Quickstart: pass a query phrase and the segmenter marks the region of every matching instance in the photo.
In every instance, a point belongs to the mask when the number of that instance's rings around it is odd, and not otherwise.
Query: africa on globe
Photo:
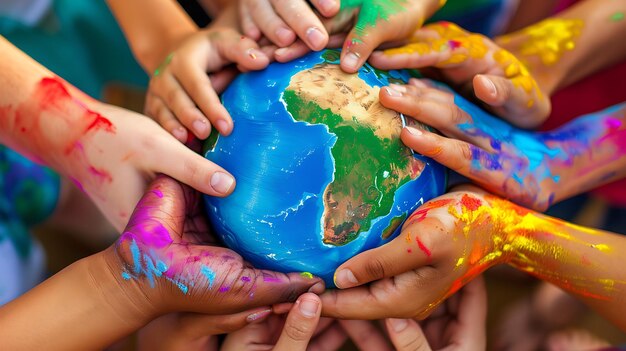
[[[402,127],[408,123],[423,129],[427,127],[382,106],[378,100],[380,88],[391,83],[405,83],[410,77],[409,71],[379,71],[366,64],[357,74],[345,74],[338,65],[339,51],[328,50],[314,53],[288,63],[273,63],[266,70],[241,74],[222,95],[223,103],[235,122],[232,134],[226,137],[213,134],[207,142],[205,157],[226,169],[237,179],[236,189],[230,196],[223,198],[204,196],[208,214],[217,235],[231,248],[257,267],[286,272],[308,272],[321,277],[331,286],[334,270],[342,263],[360,252],[382,245],[396,236],[408,215],[426,201],[443,193],[446,185],[446,170],[442,166],[404,146],[399,138]]]

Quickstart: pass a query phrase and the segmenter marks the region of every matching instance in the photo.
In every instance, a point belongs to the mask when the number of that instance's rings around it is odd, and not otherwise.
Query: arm
[[[50,350],[89,349],[102,349],[139,328],[155,316],[155,312],[148,302],[131,296],[139,297],[131,286],[122,288],[107,269],[101,253],[81,260],[69,266],[22,296],[0,308],[0,337],[4,348],[15,350],[45,349]],[[38,325],[32,324],[35,319]]]
[[[284,274],[254,269],[244,263],[241,257],[229,250],[210,245],[207,225],[199,203],[199,194],[169,178],[162,176],[153,182],[137,206],[124,233],[118,242],[104,251],[77,262],[12,302],[0,308],[0,338],[7,349],[16,350],[48,349],[53,350],[82,349],[100,349],[144,325],[157,316],[177,311],[184,311],[216,315],[232,314],[258,307],[291,301],[308,290],[318,292],[324,288],[319,278],[305,278],[296,273]],[[216,319],[196,317],[200,321],[216,322]],[[239,314],[235,319],[255,320]],[[33,333],[33,320],[37,320],[37,333]],[[316,310],[319,317],[319,303]]]
[[[148,74],[152,74],[169,53],[173,51],[182,39],[196,32],[198,28],[176,1],[170,0],[135,0],[131,1],[121,0],[107,0],[108,5],[116,18],[128,41],[136,59]]]
[[[343,289],[380,279],[367,286],[328,292],[322,296],[324,314],[346,318],[363,318],[425,316],[449,296],[490,267],[500,264],[507,264],[553,283],[577,296],[626,331],[626,303],[626,271],[622,264],[622,254],[626,248],[626,237],[620,235],[578,226],[528,210],[502,199],[468,187],[445,195],[422,206],[407,220],[400,235],[389,244],[360,254],[339,267],[336,274],[336,284]]]
[[[626,28],[626,22],[623,18],[626,8],[626,0],[587,0],[579,3],[553,17],[511,34],[496,38],[496,42],[522,60],[537,79],[548,96],[558,89],[569,85],[601,69],[626,59],[626,42],[622,41]]]
[[[626,133],[626,104],[621,104],[608,109],[580,117],[553,131],[544,133],[528,131],[516,128],[488,114],[459,96],[423,81],[416,80],[405,86],[393,86],[387,91],[381,90],[380,99],[383,105],[417,119],[441,131],[447,138],[426,131],[418,132],[406,127],[401,136],[406,145],[466,176],[487,189],[525,206],[537,209],[544,209],[554,203],[617,179],[626,175],[626,145],[624,141]]]
[[[93,100],[28,57],[5,40],[0,37],[0,52],[4,53],[0,66],[0,142],[36,161],[45,164],[73,181],[89,196],[117,229],[122,229],[150,179],[158,173],[169,174],[207,194],[228,194],[234,186],[234,181],[228,173],[192,151],[177,141],[150,119],[138,114]]]

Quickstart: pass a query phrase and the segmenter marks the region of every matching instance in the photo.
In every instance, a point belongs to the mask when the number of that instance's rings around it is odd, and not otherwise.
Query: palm
[[[122,276],[128,280],[137,280],[144,288],[166,293],[168,305],[173,310],[187,310],[192,306],[194,311],[212,314],[232,313],[252,307],[293,300],[320,280],[308,279],[296,274],[285,274],[255,269],[246,264],[240,256],[228,249],[215,246],[215,242],[209,234],[208,224],[203,213],[199,194],[169,178],[159,177],[150,187],[136,208],[124,233],[117,244],[117,252],[123,264]]]

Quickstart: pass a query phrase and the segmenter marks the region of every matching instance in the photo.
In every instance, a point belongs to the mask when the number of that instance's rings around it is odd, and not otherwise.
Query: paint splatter
[[[432,255],[431,251],[416,237],[416,241],[420,250],[426,255],[428,259],[430,259]]]
[[[309,272],[302,272],[301,271],[300,276],[304,277],[308,279],[312,279],[313,277],[313,275]]]
[[[623,20],[624,18],[624,13],[622,12],[616,12],[610,16],[610,21],[615,22],[619,22]]]
[[[341,0],[340,12],[359,10],[359,12],[355,27],[358,37],[361,38],[367,33],[367,29],[374,27],[381,21],[389,21],[389,18],[398,13],[405,11],[404,5],[408,1],[404,0]]]

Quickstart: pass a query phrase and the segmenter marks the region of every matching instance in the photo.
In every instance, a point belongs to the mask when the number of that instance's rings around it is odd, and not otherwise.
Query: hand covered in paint
[[[231,133],[233,126],[232,119],[221,103],[217,93],[224,89],[237,72],[223,69],[233,63],[242,71],[264,69],[269,63],[269,58],[259,47],[256,42],[243,36],[232,28],[217,27],[199,31],[186,38],[163,62],[155,71],[150,81],[146,100],[145,111],[147,115],[153,118],[165,129],[182,142],[188,141],[188,130],[199,139],[204,139],[209,136],[212,126],[225,136]]]
[[[467,92],[470,98],[476,97],[483,102],[486,108],[513,124],[525,128],[536,127],[545,121],[550,111],[550,102],[527,67],[508,51],[502,48],[489,38],[482,35],[468,32],[452,23],[440,22],[424,26],[415,32],[407,45],[373,53],[370,62],[376,67],[383,69],[419,68],[434,67],[438,76],[459,90]]]
[[[497,201],[477,188],[467,187],[444,195],[423,205],[407,219],[400,235],[388,244],[357,255],[340,266],[336,271],[335,283],[342,290],[329,290],[321,296],[324,315],[344,319],[425,318],[440,304],[471,280],[493,265],[506,262],[510,257],[506,238],[500,229],[499,219],[492,212],[491,201]]]
[[[403,86],[393,86],[381,90],[380,101],[385,106],[412,117],[439,130],[446,136],[454,139],[445,138],[433,133],[407,128],[402,132],[401,137],[405,144],[420,153],[431,158],[476,182],[486,189],[522,205],[543,211],[553,203],[583,192],[626,175],[624,157],[614,157],[626,153],[626,148],[621,141],[625,135],[626,107],[622,105],[593,114],[581,117],[551,132],[534,132],[518,129],[486,113],[464,99],[426,81],[411,80],[410,84]]]
[[[345,72],[352,73],[357,71],[369,57],[376,48],[383,43],[406,39],[446,2],[445,0],[342,0],[339,12],[334,17],[323,20],[324,25],[330,34],[335,34],[329,40],[330,46],[335,48],[335,43],[340,37],[340,33],[347,33],[341,56],[341,67]],[[308,52],[308,47],[301,42],[297,42],[289,47],[276,50],[275,56],[277,61],[283,62],[291,60]],[[330,14],[324,12],[325,17]]]
[[[255,307],[290,301],[308,290],[323,291],[323,282],[317,278],[307,278],[297,274],[284,274],[255,269],[246,264],[237,254],[225,248],[214,246],[200,202],[200,194],[166,176],[159,176],[150,186],[136,208],[125,231],[114,247],[108,251],[112,268],[131,293],[135,291],[147,310],[159,315],[167,312],[184,311],[216,315],[236,313]]]
[[[239,21],[244,34],[253,39],[258,40],[263,36],[279,47],[291,46],[298,37],[309,50],[319,51],[328,45],[329,36],[324,26],[314,10],[318,11],[323,17],[330,17],[336,15],[339,10],[339,0],[312,0],[310,5],[304,0],[279,1],[275,0],[238,0]]]
[[[310,293],[306,293],[298,298],[295,304],[284,304],[275,307],[275,314],[271,315],[262,322],[248,325],[244,328],[229,334],[222,344],[221,351],[271,350],[278,351],[319,350],[328,351],[337,350],[345,341],[347,336],[335,320],[324,318],[320,319],[321,309],[321,303],[318,296]]]

